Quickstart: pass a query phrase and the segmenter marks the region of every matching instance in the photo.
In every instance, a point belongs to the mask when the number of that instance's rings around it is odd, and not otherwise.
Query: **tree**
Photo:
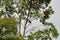
[[[52,40],[52,38],[57,38],[58,37],[58,33],[54,25],[52,23],[46,21],[47,19],[49,19],[50,15],[52,15],[54,12],[51,6],[49,6],[50,3],[51,2],[51,0],[0,0],[0,40],[34,40],[35,38],[36,40],[48,40],[49,39],[49,40]],[[44,27],[48,27],[42,31],[42,30],[39,30],[34,32],[31,32],[31,30],[29,30],[26,32],[27,27],[29,27],[28,22],[30,24],[32,23],[32,20],[35,20],[35,19],[38,20],[39,19],[40,23],[42,23],[44,25]],[[23,31],[23,34],[21,34],[21,27],[24,27],[24,31]],[[22,20],[26,21],[24,22],[24,26],[21,26],[22,25]],[[26,33],[29,32],[30,34],[28,36],[26,36]],[[31,19],[33,19],[31,20]],[[40,27],[38,26],[38,27]],[[28,25],[28,26],[27,26]],[[49,27],[49,28],[48,28]],[[33,29],[33,28],[32,28]],[[27,38],[27,39],[26,39]]]

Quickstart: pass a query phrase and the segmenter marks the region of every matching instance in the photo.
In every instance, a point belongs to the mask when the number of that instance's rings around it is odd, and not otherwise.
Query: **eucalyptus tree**
[[[0,40],[35,40],[36,39],[36,40],[52,40],[52,38],[57,38],[58,37],[58,33],[55,27],[51,22],[48,22],[46,20],[49,19],[49,18],[52,14],[54,14],[54,12],[51,6],[49,5],[51,1],[51,0],[0,0]],[[32,21],[34,21],[34,20],[39,20],[40,23],[42,23],[42,24],[44,27],[47,27],[45,29],[41,30],[40,29],[39,30],[37,29],[37,31],[33,32],[31,31],[32,29],[35,29],[36,30],[35,28],[30,25],[30,24],[32,24]],[[29,26],[31,26],[32,28],[31,30],[27,30],[29,28]],[[22,28],[21,27],[23,27],[24,30],[23,30],[23,33],[21,33],[22,30],[21,30]],[[24,22],[23,26],[22,26],[22,21]],[[26,33],[28,34],[29,31],[29,35],[26,35]],[[37,26],[38,29],[40,26]],[[28,26],[27,26],[28,25]],[[41,26],[42,27],[42,26]],[[27,30],[27,31],[26,30]]]

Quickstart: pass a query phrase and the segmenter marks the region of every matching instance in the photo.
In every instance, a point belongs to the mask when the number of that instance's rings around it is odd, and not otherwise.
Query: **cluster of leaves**
[[[43,6],[40,5],[46,4],[44,5],[48,6],[48,4],[49,4],[51,0],[21,0],[22,4],[28,8],[30,7],[31,8],[38,9]]]
[[[44,25],[47,26],[47,25],[52,27],[50,29],[46,29],[43,31],[38,30],[38,31],[34,33],[30,33],[32,34],[28,36],[28,40],[35,40],[33,39],[40,40],[49,40],[47,39],[52,40],[52,36],[53,38],[57,38],[59,34],[58,33],[55,27],[52,23],[45,22]],[[52,34],[52,35],[51,36],[51,34]]]
[[[16,35],[17,33],[17,26],[16,28],[17,24],[18,23],[14,20],[16,19],[10,18],[8,19],[6,18],[2,19],[0,19],[0,39],[2,35],[2,37],[3,37],[11,35]]]
[[[54,13],[54,12],[51,7],[51,6],[46,10],[44,11],[44,15],[42,23],[44,23],[46,19],[48,19],[52,13],[53,15]]]
[[[2,38],[0,38],[0,40],[24,40],[19,36],[14,36],[8,35],[10,36],[6,36]]]
[[[49,35],[48,36],[49,32],[48,30],[43,31],[45,32],[38,30],[40,31],[38,31],[33,34],[28,36],[28,40],[35,40],[33,39],[40,40],[49,40],[47,39],[52,40],[50,36]]]
[[[47,25],[52,27],[49,29],[51,32],[54,38],[57,38],[59,34],[58,33],[55,27],[52,23],[45,22],[44,25]]]

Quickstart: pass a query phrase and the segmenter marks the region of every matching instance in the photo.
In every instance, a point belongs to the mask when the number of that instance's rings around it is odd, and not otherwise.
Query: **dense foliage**
[[[52,38],[57,38],[58,37],[58,33],[55,27],[52,23],[46,21],[48,18],[49,20],[49,18],[54,12],[51,6],[49,6],[49,5],[51,1],[52,0],[0,0],[0,40],[35,40],[33,39],[40,40],[49,40],[47,39],[52,40]],[[28,23],[31,24],[32,22],[30,19],[36,20],[34,19],[38,20],[39,18],[40,23],[41,23],[45,26],[51,27],[48,29],[47,28],[42,31],[43,30],[39,30],[33,33],[30,31],[30,35],[26,36],[26,31]],[[22,23],[22,20],[25,20],[25,23],[23,27],[24,27],[24,29],[23,36],[20,31],[22,26],[21,27]],[[18,30],[19,28],[19,32]],[[38,25],[38,27],[39,27],[39,26]],[[26,39],[26,38],[27,38],[28,39]]]

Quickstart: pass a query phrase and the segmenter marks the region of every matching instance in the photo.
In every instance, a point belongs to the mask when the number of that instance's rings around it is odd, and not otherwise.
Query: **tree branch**
[[[26,26],[28,21],[28,18],[30,13],[28,13],[25,25],[24,24],[24,28],[23,37],[25,37]]]

